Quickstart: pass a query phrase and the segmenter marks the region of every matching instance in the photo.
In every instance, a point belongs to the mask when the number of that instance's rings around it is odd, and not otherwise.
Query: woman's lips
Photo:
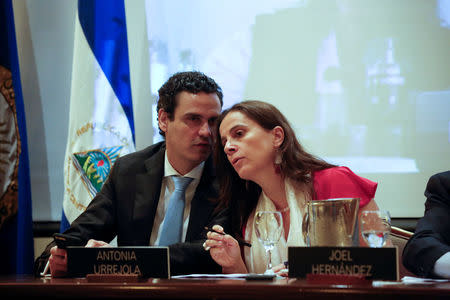
[[[243,160],[243,157],[238,157],[232,160],[232,165],[236,165],[242,158]]]

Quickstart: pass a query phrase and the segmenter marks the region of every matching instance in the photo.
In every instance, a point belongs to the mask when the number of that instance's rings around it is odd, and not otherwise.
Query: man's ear
[[[161,108],[158,112],[158,123],[160,130],[164,132],[165,133],[167,132],[169,117],[167,112],[165,112],[165,110]]]
[[[282,127],[281,126],[277,126],[272,129],[273,139],[274,148],[275,147],[277,148],[281,146],[284,140],[284,131]]]

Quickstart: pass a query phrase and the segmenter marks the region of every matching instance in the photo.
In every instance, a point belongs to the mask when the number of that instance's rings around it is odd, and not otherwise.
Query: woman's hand
[[[238,241],[230,235],[224,233],[223,228],[219,225],[215,225],[211,228],[217,232],[209,231],[207,234],[207,239],[203,245],[203,247],[208,251],[209,249],[211,257],[215,260],[214,261],[222,267],[224,273],[247,273],[247,270],[241,256],[241,250]]]
[[[288,269],[287,269],[285,264],[283,263],[273,267],[272,269],[276,275],[277,274],[278,276],[287,277],[288,277]]]

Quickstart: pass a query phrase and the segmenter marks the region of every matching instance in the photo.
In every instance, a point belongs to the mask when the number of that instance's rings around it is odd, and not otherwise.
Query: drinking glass
[[[371,247],[381,247],[385,246],[389,234],[391,230],[391,218],[389,212],[385,210],[378,210],[374,211],[363,211],[361,214],[361,230],[362,236],[367,243]]]
[[[257,237],[264,247],[266,251],[268,258],[268,264],[266,270],[264,274],[274,274],[272,269],[271,256],[271,252],[276,244],[279,240],[283,231],[283,225],[282,216],[280,212],[276,211],[257,211],[255,217],[255,225],[256,233]]]

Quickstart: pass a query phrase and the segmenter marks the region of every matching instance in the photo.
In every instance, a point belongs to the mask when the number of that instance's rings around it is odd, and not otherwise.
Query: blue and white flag
[[[22,93],[13,9],[12,0],[1,0],[0,5],[0,175],[0,256],[1,260],[0,267],[0,275],[23,274],[33,274],[34,248],[32,226],[32,209],[27,140],[24,106]]]
[[[124,0],[78,0],[78,12],[75,23],[75,35],[71,92],[69,129],[64,168],[65,184],[63,211],[61,222],[61,232],[67,229],[74,220],[84,211],[105,181],[116,159],[120,156],[135,151],[134,124],[129,67],[129,62]]]

